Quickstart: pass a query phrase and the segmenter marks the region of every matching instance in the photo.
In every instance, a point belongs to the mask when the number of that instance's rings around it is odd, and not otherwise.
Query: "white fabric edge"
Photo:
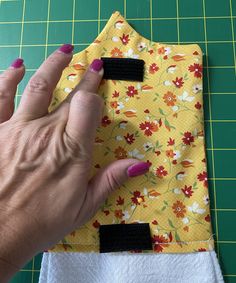
[[[39,283],[135,283],[191,283],[223,283],[224,281],[215,251],[210,251],[206,252],[200,252],[180,254],[144,254],[116,253],[106,253],[102,254],[96,253],[82,253],[56,252],[44,253],[42,261]]]

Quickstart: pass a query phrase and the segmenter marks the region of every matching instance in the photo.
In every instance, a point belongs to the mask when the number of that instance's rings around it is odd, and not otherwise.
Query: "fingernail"
[[[94,59],[90,66],[90,69],[93,71],[98,72],[102,69],[103,65],[103,61],[99,59],[95,59],[95,61]]]
[[[20,58],[18,58],[12,62],[11,67],[15,68],[19,68],[22,67],[24,60]]]
[[[74,51],[74,46],[70,44],[65,44],[61,46],[58,50],[66,54],[68,54],[72,53],[73,49]]]
[[[141,163],[137,163],[133,165],[128,168],[127,173],[129,177],[133,177],[137,176],[142,175],[149,171],[150,164],[145,162],[139,162]]]

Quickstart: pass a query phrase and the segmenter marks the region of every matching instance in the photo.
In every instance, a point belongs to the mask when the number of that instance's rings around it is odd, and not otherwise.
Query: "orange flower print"
[[[127,158],[127,151],[123,148],[119,146],[119,147],[116,148],[114,152],[115,153],[115,157],[118,159],[123,159]]]
[[[127,45],[130,40],[129,37],[128,33],[127,35],[123,34],[122,38],[121,36],[120,39],[123,45]]]
[[[149,73],[152,74],[153,74],[159,70],[159,68],[156,63],[154,63],[150,65],[149,68]]]
[[[140,124],[139,126],[141,130],[144,130],[144,134],[147,136],[150,136],[154,133],[152,132],[156,132],[158,129],[158,125],[153,122],[149,122],[145,121],[145,122]]]
[[[166,150],[166,156],[170,158],[173,158],[175,155],[173,150]]]
[[[156,175],[157,177],[162,178],[167,175],[168,175],[168,173],[163,166],[159,166],[156,170]]]
[[[109,125],[110,123],[111,125],[111,120],[107,117],[109,116],[104,116],[102,119],[102,126],[105,127]]]
[[[189,66],[188,69],[190,72],[194,72],[194,76],[197,78],[201,78],[202,76],[202,65],[194,63],[194,64]]]
[[[112,108],[117,108],[118,104],[118,102],[116,101],[112,101],[111,100],[110,105]]]
[[[194,191],[192,190],[192,186],[189,186],[189,187],[185,185],[185,187],[181,189],[185,196],[189,198],[193,195]]]
[[[184,138],[183,136],[182,141],[183,141],[185,145],[192,145],[190,144],[194,142],[194,136],[189,132],[185,132],[184,134]]]
[[[165,48],[163,47],[159,48],[158,49],[158,54],[164,54],[165,52]]]
[[[172,207],[173,211],[176,215],[177,218],[184,218],[186,211],[186,206],[180,201],[176,201],[173,205]]]
[[[172,81],[177,88],[181,88],[183,86],[184,82],[183,83],[183,79],[181,76],[180,78],[176,77],[176,79]]]
[[[112,50],[111,51],[110,55],[111,53],[111,57],[113,57],[122,58],[123,56],[123,54],[119,48],[116,47]]]
[[[127,89],[126,94],[130,97],[135,97],[133,96],[138,94],[138,90],[134,88],[136,87],[132,86],[129,86],[127,87],[128,91]]]
[[[167,106],[174,106],[176,101],[176,94],[175,96],[172,92],[168,91],[166,94],[165,93],[163,97],[165,104],[166,102]]]
[[[132,202],[136,205],[140,205],[141,203],[145,201],[144,196],[141,195],[140,191],[134,191],[133,193],[133,197],[131,198]]]
[[[123,210],[115,210],[114,214],[116,218],[122,219],[122,218],[124,215],[122,211]]]
[[[154,251],[158,252],[159,253],[163,251],[164,247],[168,247],[169,246],[168,243],[168,239],[162,235],[155,235],[152,237],[152,241],[154,245]]]
[[[124,137],[127,143],[130,144],[131,144],[135,141],[134,134],[131,134],[131,136],[128,132],[126,136],[124,136]]]

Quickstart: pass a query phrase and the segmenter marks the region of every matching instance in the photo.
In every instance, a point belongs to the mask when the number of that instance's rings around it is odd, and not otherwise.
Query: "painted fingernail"
[[[96,72],[98,72],[102,69],[103,65],[103,61],[99,59],[95,59],[95,61],[94,59],[90,66],[90,70],[91,69]]]
[[[68,54],[72,53],[73,49],[74,51],[74,46],[70,44],[65,44],[61,46],[58,50],[66,54]]]
[[[24,60],[20,58],[18,58],[12,62],[11,67],[15,68],[19,68],[22,67]]]
[[[142,175],[149,171],[150,165],[149,163],[143,162],[139,162],[141,163],[137,163],[133,165],[128,168],[127,173],[129,177],[133,177],[137,176]]]

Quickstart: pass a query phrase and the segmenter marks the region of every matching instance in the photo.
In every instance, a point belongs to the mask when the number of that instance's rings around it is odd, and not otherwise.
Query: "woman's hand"
[[[42,65],[31,79],[23,93],[20,104],[17,110],[13,115],[15,92],[18,84],[24,76],[24,68],[22,60],[15,61],[13,65],[0,76],[0,181],[0,276],[4,283],[23,265],[35,254],[55,244],[67,234],[79,227],[92,217],[99,207],[113,190],[118,187],[130,176],[140,175],[148,171],[148,164],[131,159],[117,161],[104,168],[89,181],[89,177],[95,132],[100,123],[103,105],[103,101],[96,93],[103,74],[102,60],[95,60],[86,72],[80,83],[64,102],[54,112],[48,113],[48,108],[53,91],[61,76],[63,69],[71,62],[73,49],[72,45],[64,45],[50,56]]]

